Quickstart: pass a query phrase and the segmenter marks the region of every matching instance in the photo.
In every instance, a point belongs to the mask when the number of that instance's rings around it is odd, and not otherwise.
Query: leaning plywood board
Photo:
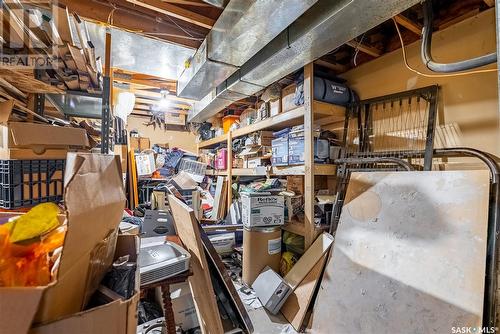
[[[445,172],[399,172],[353,173],[349,183],[333,250],[333,254],[327,264],[313,312],[312,333],[450,333],[452,327],[481,327],[483,303],[489,188],[489,176],[487,171],[449,171]]]
[[[313,268],[316,263],[318,262],[331,246],[333,242],[333,236],[327,233],[323,233],[316,239],[287,274],[284,279],[292,288],[293,291]]]
[[[209,269],[201,240],[199,226],[192,209],[183,203],[173,195],[168,195],[169,203],[174,219],[176,230],[185,248],[190,252],[191,256],[190,263],[193,275],[188,278],[198,316],[201,329],[203,334],[219,334],[224,332],[211,279]]]
[[[281,312],[285,318],[289,321],[296,331],[300,331],[310,304],[318,283],[321,277],[321,274],[325,265],[328,254],[324,254],[320,260],[316,263],[312,269],[287,299],[281,310]]]

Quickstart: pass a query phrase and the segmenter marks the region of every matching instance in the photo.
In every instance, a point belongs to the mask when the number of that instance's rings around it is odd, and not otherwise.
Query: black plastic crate
[[[62,200],[63,193],[65,160],[0,160],[0,208],[11,209],[28,206],[32,206],[40,203],[49,202],[57,202]]]

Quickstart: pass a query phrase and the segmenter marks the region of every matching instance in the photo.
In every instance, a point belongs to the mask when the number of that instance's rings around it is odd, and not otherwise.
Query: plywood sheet
[[[284,278],[284,281],[288,283],[292,288],[292,290],[295,290],[299,284],[303,281],[307,274],[312,270],[315,265],[327,251],[331,246],[333,242],[333,236],[325,232],[319,236],[300,258],[297,262],[287,274]]]
[[[315,290],[320,279],[321,274],[325,265],[328,254],[324,254],[321,259],[320,259],[287,299],[282,308],[281,307],[281,312],[285,318],[289,321],[296,331],[300,331],[313,296]]]
[[[489,176],[487,171],[450,171],[446,172],[403,172],[353,173],[348,187],[345,204],[337,232],[332,256],[327,264],[314,309],[312,324],[312,333],[449,333],[454,326],[481,327],[486,249]]]
[[[175,223],[176,231],[184,246],[191,254],[190,264],[193,275],[188,278],[198,316],[202,334],[219,334],[224,332],[223,329],[215,295],[205,254],[200,235],[200,231],[197,220],[195,219],[193,210],[183,203],[173,195],[168,195],[169,203]]]

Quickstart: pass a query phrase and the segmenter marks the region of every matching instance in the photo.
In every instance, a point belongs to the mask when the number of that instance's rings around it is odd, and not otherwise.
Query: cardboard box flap
[[[14,100],[4,100],[6,101],[0,102],[0,125],[7,125],[8,122],[14,106]]]
[[[27,333],[38,307],[43,292],[43,288],[23,287],[17,287],[13,288],[2,288],[0,302],[0,307],[1,333]]]
[[[54,322],[32,328],[28,334],[76,333],[90,333],[94,334],[98,333],[115,334],[135,334],[137,329],[137,305],[139,298],[140,283],[139,282],[139,269],[137,269],[135,279],[135,294],[127,300],[116,300],[104,305],[100,306],[61,318]],[[132,262],[136,262],[139,250],[139,240],[137,236],[129,235],[120,235],[117,240],[114,259],[125,255],[129,255]]]
[[[42,304],[35,319],[36,323],[52,321],[59,317],[80,311],[93,291],[98,285],[112,261],[116,241],[117,229],[120,222],[125,204],[125,196],[122,183],[120,162],[118,157],[111,155],[104,155],[77,153],[68,153],[66,165],[64,199],[67,211],[68,228],[62,254],[57,283],[47,289],[42,300]]]
[[[84,129],[73,128],[24,122],[9,122],[9,130],[12,142],[16,147],[34,147],[38,146],[45,147],[88,147],[90,146],[88,138]]]

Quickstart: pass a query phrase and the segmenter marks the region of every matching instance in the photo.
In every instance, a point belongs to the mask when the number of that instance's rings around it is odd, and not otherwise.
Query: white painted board
[[[486,248],[489,178],[488,171],[447,171],[443,172],[395,172],[353,173],[348,187],[345,204],[335,239],[332,256],[327,264],[314,310],[312,324],[312,333],[423,333],[451,333],[453,327],[480,327],[482,318]]]

